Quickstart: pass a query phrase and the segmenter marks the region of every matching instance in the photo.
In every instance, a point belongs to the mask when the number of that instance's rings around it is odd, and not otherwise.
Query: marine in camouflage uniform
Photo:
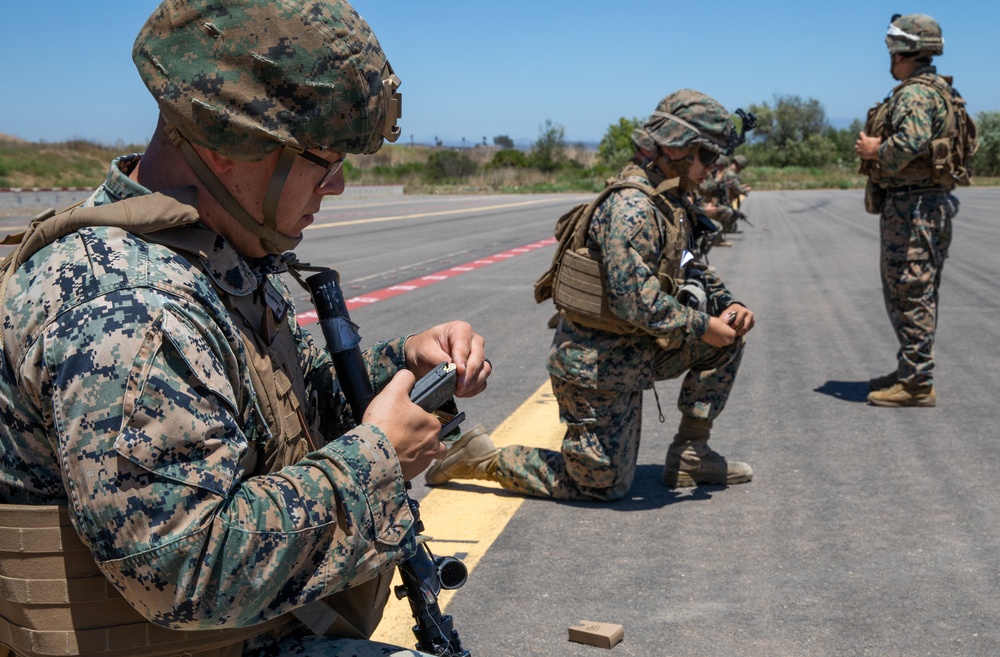
[[[934,345],[938,316],[938,294],[942,272],[952,239],[952,221],[958,210],[958,200],[950,193],[954,185],[936,181],[930,161],[931,142],[942,136],[948,112],[946,103],[940,92],[922,80],[937,80],[950,90],[950,81],[943,80],[931,64],[932,56],[943,54],[943,41],[939,25],[928,15],[894,16],[886,40],[890,53],[892,75],[902,83],[884,103],[884,120],[862,132],[856,147],[874,186],[885,196],[880,209],[881,256],[880,268],[885,306],[898,341],[897,370],[870,381],[869,403],[880,406],[936,406],[934,383]]]
[[[694,201],[704,216],[708,217],[715,230],[715,234],[701,241],[706,244],[706,251],[713,246],[732,246],[732,243],[724,239],[724,233],[731,232],[737,221],[737,217],[728,201],[725,190],[720,183],[723,173],[732,161],[728,156],[722,155],[715,165],[715,169],[697,189],[694,195]]]
[[[751,190],[750,186],[743,183],[739,176],[740,171],[746,168],[748,162],[746,157],[742,155],[736,155],[732,160],[730,166],[723,170],[720,179],[720,194],[727,203],[731,204],[734,208],[739,209],[742,198],[749,194]]]
[[[133,58],[161,109],[161,121],[146,153],[117,158],[102,186],[79,208],[38,221],[3,271],[3,356],[0,389],[0,511],[59,508],[74,531],[62,541],[92,558],[99,597],[82,600],[114,610],[94,628],[67,621],[66,628],[51,619],[67,605],[44,606],[41,628],[5,626],[1,637],[59,633],[67,645],[85,645],[95,631],[110,639],[85,654],[124,654],[114,644],[134,646],[130,654],[216,656],[309,655],[368,657],[422,653],[368,641],[386,601],[393,568],[417,549],[405,483],[444,452],[438,420],[407,400],[412,381],[443,359],[459,364],[460,394],[473,394],[486,385],[482,338],[460,321],[376,344],[363,357],[376,392],[363,424],[353,425],[328,352],[298,325],[291,295],[279,276],[289,268],[283,250],[300,242],[303,209],[344,190],[338,154],[374,151],[397,134],[397,82],[371,29],[346,2],[333,0],[296,8],[294,2],[167,0],[154,12],[137,39]],[[268,198],[248,196],[228,174],[236,167],[245,186],[269,190]],[[12,645],[16,654],[35,655],[30,642]],[[261,101],[255,108],[241,103],[247,96]]]
[[[668,487],[749,482],[753,472],[745,463],[729,462],[707,445],[712,424],[726,406],[743,353],[745,333],[754,325],[753,313],[736,301],[718,277],[704,274],[705,307],[698,309],[680,303],[678,288],[691,257],[691,226],[695,218],[690,196],[719,154],[731,148],[732,125],[728,114],[715,100],[689,89],[666,96],[643,127],[654,142],[652,152],[642,152],[619,173],[618,180],[636,180],[657,189],[654,198],[637,189],[614,190],[594,213],[587,242],[592,252],[600,252],[606,275],[607,299],[614,314],[635,328],[629,333],[614,332],[563,317],[557,328],[547,362],[554,393],[567,429],[560,452],[517,445],[496,449],[482,426],[467,433],[425,475],[430,486],[462,478],[488,479],[521,494],[565,500],[615,500],[624,497],[634,478],[641,425],[643,392],[659,380],[685,377],[677,404],[683,418],[667,454],[663,480]]]

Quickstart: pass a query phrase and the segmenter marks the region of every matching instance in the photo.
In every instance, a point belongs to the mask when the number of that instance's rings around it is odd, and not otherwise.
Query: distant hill
[[[0,142],[9,143],[14,143],[25,144],[30,143],[25,140],[12,136],[0,132]]]

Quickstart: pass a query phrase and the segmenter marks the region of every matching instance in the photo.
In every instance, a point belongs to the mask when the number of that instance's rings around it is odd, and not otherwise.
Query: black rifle
[[[695,212],[696,220],[692,225],[692,242],[691,249],[697,259],[705,265],[709,264],[708,257],[708,253],[711,248],[714,241],[718,236],[719,232],[712,220],[703,212],[701,206],[695,206]]]
[[[435,558],[420,535],[424,528],[419,515],[419,505],[414,499],[408,498],[418,542],[415,554],[398,566],[402,584],[396,590],[397,598],[407,597],[416,623],[412,629],[417,640],[416,649],[439,657],[470,657],[470,652],[463,649],[451,615],[442,614],[437,601],[441,589],[453,589],[461,587],[467,579],[467,568],[459,559],[452,557]],[[375,394],[362,355],[357,327],[351,322],[337,272],[331,269],[308,277],[305,282],[309,287],[322,331],[332,357],[337,377],[357,424],[361,424],[364,413]],[[449,385],[454,393],[454,380],[441,372],[448,369],[441,365],[418,382],[411,397],[429,413],[438,409],[425,406],[438,404],[441,399],[440,388]],[[449,432],[464,418],[464,414],[456,414],[442,429],[443,434]]]
[[[746,214],[741,211],[737,209],[733,209],[734,213],[738,220],[745,221],[749,226],[754,227],[754,225],[750,221],[746,215]]]

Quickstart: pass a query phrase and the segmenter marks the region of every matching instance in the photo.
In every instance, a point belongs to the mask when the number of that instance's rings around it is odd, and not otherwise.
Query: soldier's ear
[[[198,152],[198,154],[205,163],[216,175],[225,174],[231,171],[235,165],[234,160],[215,151],[200,146],[192,143],[192,147]]]

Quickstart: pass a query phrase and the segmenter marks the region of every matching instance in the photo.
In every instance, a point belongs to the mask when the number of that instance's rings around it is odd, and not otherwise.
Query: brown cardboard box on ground
[[[568,640],[607,649],[611,648],[623,639],[624,629],[622,625],[611,623],[606,623],[581,620],[577,626],[568,628]]]

